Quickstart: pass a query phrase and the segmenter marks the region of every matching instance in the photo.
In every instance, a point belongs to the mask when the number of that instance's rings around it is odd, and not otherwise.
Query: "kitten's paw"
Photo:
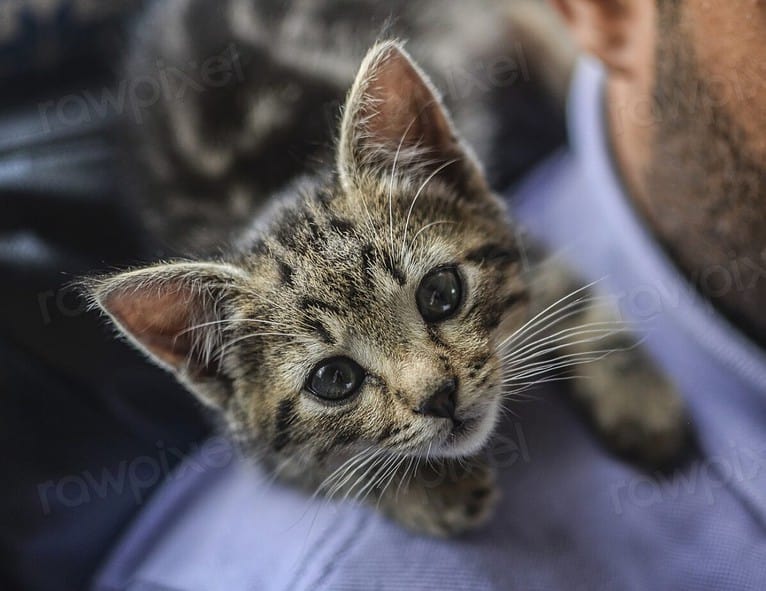
[[[455,536],[479,527],[489,518],[499,496],[495,481],[494,471],[485,462],[471,461],[461,467],[453,462],[446,462],[437,466],[424,466],[407,485],[400,495],[391,499],[387,505],[386,512],[392,517],[410,529],[420,533],[441,537]]]
[[[583,381],[578,385],[579,397],[585,404],[596,430],[614,452],[648,468],[661,468],[674,465],[682,459],[689,450],[692,441],[690,423],[685,406],[675,387],[651,365],[635,351],[618,353],[606,363],[599,362],[584,370],[592,379]]]
[[[602,404],[594,415],[597,428],[603,435],[607,444],[619,454],[649,467],[660,467],[672,464],[685,455],[689,442],[688,419],[676,392],[669,387],[636,392],[632,401],[625,400]]]

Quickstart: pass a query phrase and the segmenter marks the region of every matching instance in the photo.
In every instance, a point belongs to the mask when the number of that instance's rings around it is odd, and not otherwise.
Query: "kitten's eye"
[[[315,395],[321,398],[329,400],[339,400],[349,397],[360,387],[365,375],[364,370],[352,359],[345,357],[334,357],[322,361],[313,369],[307,381],[306,388]]]
[[[452,267],[434,269],[423,278],[418,288],[416,295],[417,306],[423,318],[428,322],[435,322],[443,320],[453,315],[462,303],[462,282],[456,269]]]

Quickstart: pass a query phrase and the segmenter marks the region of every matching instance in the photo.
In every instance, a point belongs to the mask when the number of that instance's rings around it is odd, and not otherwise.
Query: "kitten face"
[[[237,396],[244,411],[280,444],[292,440],[316,444],[361,442],[378,444],[399,451],[452,455],[469,453],[484,442],[493,425],[499,408],[499,361],[496,348],[501,322],[512,310],[523,314],[523,285],[518,278],[518,258],[513,237],[496,202],[489,194],[468,201],[445,184],[433,181],[422,189],[415,205],[411,206],[421,182],[395,181],[392,190],[386,177],[346,191],[339,186],[310,195],[281,211],[267,232],[238,263],[250,274],[258,295],[250,310],[241,310],[241,318],[255,321],[231,333],[245,339],[236,345],[237,367],[247,368]],[[363,372],[359,385],[329,399],[311,390],[311,373],[327,359],[350,358]],[[427,303],[445,296],[423,280],[436,270],[459,280],[459,293],[453,312],[443,319],[429,321],[418,305],[418,296]],[[453,382],[454,397],[454,421],[447,411],[423,412],[429,400],[448,384]],[[268,346],[253,333],[281,332],[292,336],[271,335]],[[348,374],[340,367],[338,381]],[[389,218],[389,194],[394,224]]]
[[[111,277],[94,284],[95,299],[133,341],[158,362],[172,369],[198,396],[222,409],[236,435],[270,452],[313,460],[328,454],[372,446],[408,455],[463,456],[473,453],[487,440],[499,414],[501,378],[498,342],[520,324],[527,312],[517,244],[502,205],[490,192],[475,162],[457,137],[440,102],[424,76],[395,43],[376,46],[364,61],[344,111],[335,173],[327,180],[307,183],[284,201],[239,244],[237,254],[222,262],[168,264]]]

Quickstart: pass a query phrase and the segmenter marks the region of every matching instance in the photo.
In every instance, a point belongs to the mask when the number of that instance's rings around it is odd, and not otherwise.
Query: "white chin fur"
[[[436,450],[431,452],[431,455],[437,457],[453,457],[457,458],[470,456],[478,452],[486,443],[494,430],[498,420],[500,411],[500,405],[499,401],[494,401],[488,408],[484,416],[470,434],[465,434],[456,441],[452,442],[446,441],[439,446]]]

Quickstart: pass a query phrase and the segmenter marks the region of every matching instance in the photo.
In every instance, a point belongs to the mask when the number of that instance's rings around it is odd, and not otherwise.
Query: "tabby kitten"
[[[534,355],[561,341],[577,363],[598,358],[581,340],[560,337],[579,334],[571,323],[600,322],[575,291],[551,308],[540,291],[569,293],[570,285],[531,284],[521,262],[520,245],[502,202],[493,194],[473,153],[463,142],[432,84],[397,41],[376,43],[364,58],[345,101],[332,169],[305,177],[280,194],[265,212],[255,218],[225,256],[168,262],[92,280],[88,285],[94,301],[130,341],[223,415],[235,438],[284,478],[327,494],[371,499],[384,512],[415,531],[445,536],[477,527],[490,514],[496,495],[492,471],[480,453],[498,421],[509,382],[506,360],[525,361],[527,380],[535,380]],[[617,394],[623,374],[600,360],[583,367],[595,378],[581,397],[596,418],[605,409],[610,434],[628,423],[640,425],[640,437],[628,445],[671,453],[678,447],[682,410],[671,388],[627,346],[614,355],[641,366],[640,381],[625,384],[630,395],[649,389],[640,406]],[[661,409],[648,420],[645,405]],[[543,322],[544,332],[535,329],[534,319]],[[608,349],[612,332],[602,331]],[[531,310],[543,311],[529,323]]]

